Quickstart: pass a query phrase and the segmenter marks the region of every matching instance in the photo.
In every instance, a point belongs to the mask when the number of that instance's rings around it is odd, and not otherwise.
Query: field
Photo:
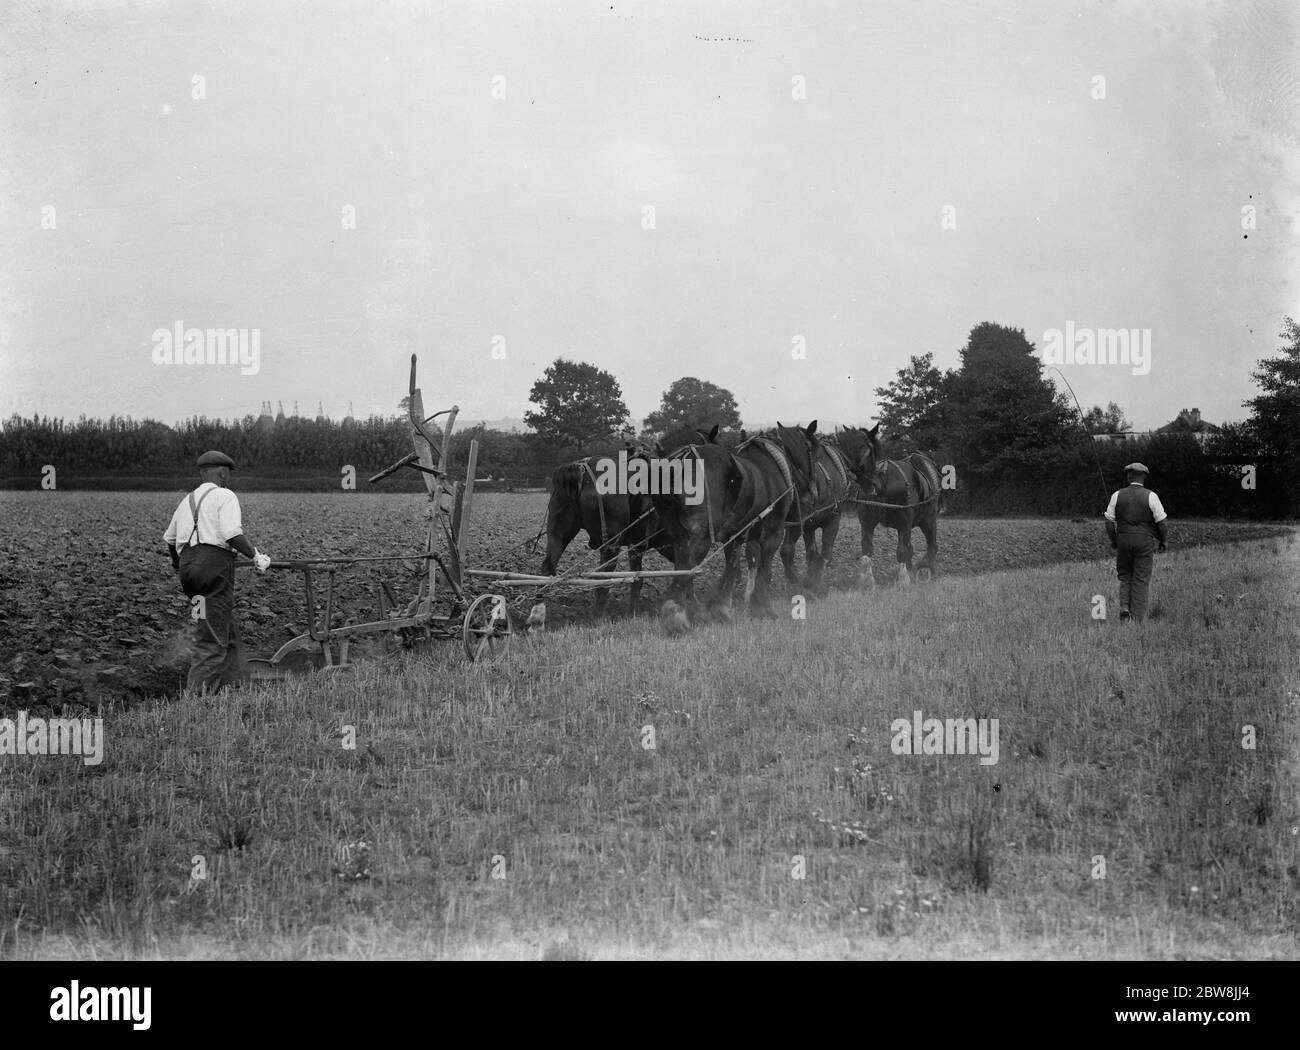
[[[75,706],[176,694],[187,666],[187,605],[160,538],[181,493],[0,493],[0,542],[11,555],[0,567],[0,704]],[[405,554],[423,549],[424,502],[412,494],[241,494],[245,530],[254,542],[277,558],[335,555]],[[940,530],[940,571],[948,575],[967,575],[1101,557],[1109,551],[1099,521],[944,518]],[[536,571],[542,557],[528,546],[545,522],[546,495],[481,494],[477,498],[467,561],[476,568]],[[248,655],[267,654],[306,627],[300,574],[275,572],[261,578],[246,570],[239,576],[240,616]],[[1172,544],[1179,548],[1284,534],[1287,528],[1259,524],[1192,521],[1175,523]],[[359,569],[343,577],[345,606],[336,613],[338,624],[348,615],[371,618],[376,614],[378,573]],[[855,516],[845,515],[828,578],[835,587],[854,587],[860,533]],[[591,592],[546,593],[551,624],[590,620],[593,608]],[[895,571],[893,532],[877,529],[875,567],[882,583]],[[578,562],[595,565],[584,534],[567,551],[561,572]],[[788,593],[778,560],[773,562],[777,602]],[[522,591],[512,610],[523,619],[534,597]],[[613,593],[612,608],[625,610],[626,590]],[[657,555],[649,556],[645,568],[668,567]],[[918,556],[925,550],[920,530],[913,534]],[[653,601],[657,588],[647,582],[645,597]]]
[[[1296,957],[1300,930],[1300,645],[1300,552],[1291,529],[1176,521],[1155,573],[1155,616],[1142,626],[1092,619],[1092,596],[1116,590],[1097,523],[943,520],[943,575],[924,588],[837,592],[809,606],[808,618],[712,624],[669,639],[650,621],[562,626],[519,642],[502,663],[474,667],[450,644],[367,663],[351,675],[251,686],[213,702],[148,698],[147,669],[176,642],[186,611],[158,539],[175,499],[167,495],[3,495],[6,710],[69,709],[107,695],[105,761],[0,757],[0,950],[6,957],[1152,957]],[[399,549],[420,520],[418,500],[250,494],[243,502],[249,535],[279,558],[330,550]],[[969,755],[897,755],[890,747],[894,718],[998,718],[997,764]],[[480,502],[479,566],[536,532],[545,498],[494,496]],[[243,622],[269,647],[297,600],[294,580],[241,578]],[[838,580],[848,584],[857,526],[842,532]],[[99,646],[113,647],[119,671],[97,667]],[[890,562],[892,545],[880,531],[877,564]],[[557,618],[589,619],[580,605]]]

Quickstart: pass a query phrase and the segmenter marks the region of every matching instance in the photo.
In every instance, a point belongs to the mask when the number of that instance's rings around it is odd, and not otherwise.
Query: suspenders
[[[194,523],[194,527],[189,537],[186,542],[186,546],[190,546],[198,530],[198,510],[207,496],[219,486],[214,486],[203,493],[196,503],[193,491],[189,495],[189,503]],[[203,543],[200,536],[200,544]]]

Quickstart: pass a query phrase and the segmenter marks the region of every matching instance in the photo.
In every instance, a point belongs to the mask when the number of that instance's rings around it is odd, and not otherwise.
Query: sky
[[[311,415],[394,413],[416,352],[427,411],[459,403],[462,422],[524,415],[531,386],[557,357],[590,362],[614,374],[638,423],[673,380],[689,374],[732,390],[745,420],[870,422],[882,387],[918,353],[952,368],[971,328],[985,320],[1020,329],[1041,349],[1051,330],[1149,329],[1149,370],[1118,363],[1061,365],[1084,407],[1115,400],[1140,430],[1197,406],[1209,422],[1244,419],[1256,361],[1276,353],[1284,315],[1300,315],[1295,217],[1300,203],[1300,93],[1294,73],[1300,8],[1289,2],[997,2],[351,3],[222,0],[218,3],[5,3],[0,25],[0,416],[242,417],[272,399]],[[166,363],[174,329],[245,330],[260,354],[253,364]]]

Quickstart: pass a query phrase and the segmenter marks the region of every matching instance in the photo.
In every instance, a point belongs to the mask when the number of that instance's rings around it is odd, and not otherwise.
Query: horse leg
[[[829,593],[829,585],[826,581],[825,575],[831,564],[840,521],[840,514],[837,510],[828,520],[822,528],[822,541],[818,566],[817,590],[823,596]]]
[[[694,567],[691,561],[689,548],[685,545],[673,544],[673,565],[675,570],[684,574],[672,577],[666,600],[674,601],[687,611],[693,611],[697,603],[694,585],[695,577],[685,572]]]
[[[617,569],[619,554],[619,547],[602,546],[600,550],[601,562],[597,571],[612,571]],[[603,617],[606,613],[606,609],[609,593],[609,585],[596,587],[596,615]]]
[[[757,583],[756,567],[761,556],[761,545],[760,541],[748,536],[745,542],[744,549],[747,569],[744,602],[747,608],[751,606]]]
[[[792,525],[786,525],[783,530],[780,548],[780,554],[787,583],[792,593],[800,592],[801,584],[794,563],[796,547],[799,534],[798,526]]]
[[[782,537],[782,533],[774,530],[766,535],[760,534],[759,542],[755,544],[758,561],[757,565],[751,567],[750,573],[752,581],[751,615],[770,618],[773,614],[770,607],[771,571],[772,562],[777,553]]]
[[[823,571],[823,555],[817,544],[817,527],[811,520],[805,524],[803,532],[804,545],[807,565],[807,572],[804,582],[804,592],[810,600],[821,595],[821,591]]]
[[[925,516],[920,525],[927,544],[926,554],[922,560],[918,572],[919,578],[924,580],[932,577],[938,554],[938,545],[937,512]]]
[[[873,587],[875,582],[872,563],[873,549],[873,535],[878,519],[872,512],[873,508],[859,507],[858,515],[860,524],[861,538],[861,555],[858,561],[858,587],[867,588]]]
[[[643,584],[642,578],[634,577],[631,584],[630,613],[632,617],[638,616],[640,595]],[[628,547],[628,559],[630,569],[634,572],[641,572],[643,562],[643,551],[638,547]]]
[[[912,561],[913,557],[913,551],[910,540],[911,527],[910,522],[904,521],[898,524],[896,557],[898,563],[897,586],[906,587],[913,583],[914,570]]]
[[[724,546],[724,571],[710,601],[711,607],[720,607],[729,610],[731,605],[732,595],[740,574],[738,562],[740,551],[740,544],[736,538]]]

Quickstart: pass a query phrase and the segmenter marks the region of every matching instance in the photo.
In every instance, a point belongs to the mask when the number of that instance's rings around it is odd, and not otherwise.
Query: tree
[[[1253,411],[1249,423],[1266,451],[1275,455],[1300,456],[1300,429],[1296,426],[1300,417],[1300,323],[1288,316],[1284,321],[1284,329],[1278,337],[1291,341],[1280,348],[1281,357],[1258,361],[1258,369],[1250,376],[1264,393],[1242,403]]]
[[[886,437],[890,439],[906,434],[914,445],[932,447],[942,444],[943,410],[955,373],[943,373],[933,366],[933,353],[912,357],[908,366],[897,373],[897,378],[886,386],[875,389],[879,406],[877,418]]]
[[[1266,486],[1261,476],[1261,489],[1267,489],[1267,496],[1288,514],[1295,514],[1300,508],[1300,374],[1300,323],[1287,315],[1279,337],[1285,341],[1279,349],[1280,357],[1258,360],[1258,369],[1250,375],[1263,393],[1242,403],[1253,412],[1246,425],[1263,455],[1271,460],[1272,483]]]
[[[557,359],[531,388],[529,400],[541,410],[525,412],[525,420],[547,443],[557,447],[579,446],[614,435],[628,427],[629,412],[622,398],[620,385],[613,375],[587,363]]]
[[[1040,482],[1043,468],[1061,446],[1079,438],[1066,397],[1043,375],[1041,361],[1022,331],[983,321],[972,329],[961,354],[962,364],[951,384],[951,393],[945,411],[947,439],[969,471],[992,482],[1020,485]]]
[[[679,429],[692,428],[707,429],[717,423],[723,431],[738,430],[742,424],[735,397],[731,392],[712,383],[692,377],[684,377],[675,381],[662,396],[660,408],[645,417],[643,434],[657,436]]]
[[[1132,430],[1132,424],[1125,418],[1121,409],[1115,402],[1109,401],[1105,410],[1098,406],[1094,405],[1083,415],[1083,422],[1089,434],[1111,434],[1127,432]]]

